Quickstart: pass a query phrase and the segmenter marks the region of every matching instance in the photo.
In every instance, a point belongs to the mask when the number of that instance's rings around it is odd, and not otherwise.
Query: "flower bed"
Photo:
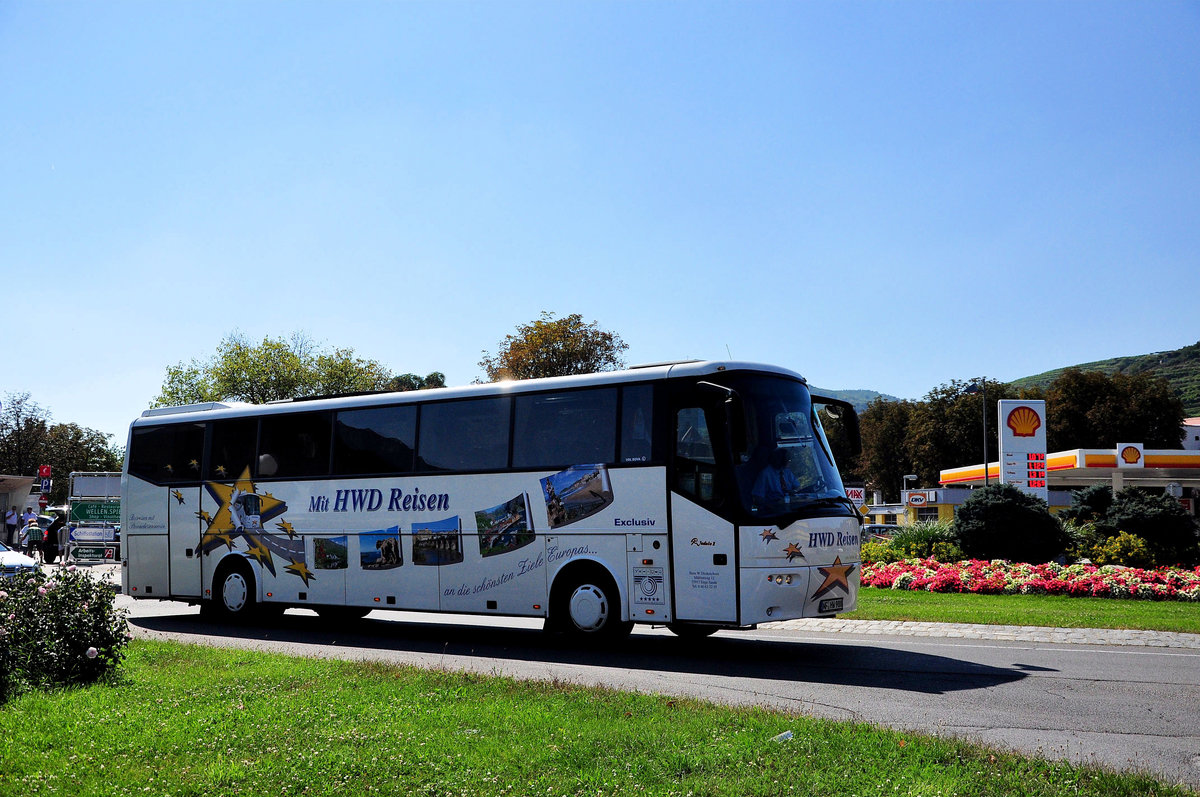
[[[1200,567],[1189,570],[1166,568],[1149,570],[1116,566],[1042,564],[1034,565],[997,560],[970,560],[946,564],[932,559],[911,559],[893,563],[862,564],[861,580],[863,586],[936,592],[965,592],[983,594],[1038,594],[1155,600],[1200,601]]]

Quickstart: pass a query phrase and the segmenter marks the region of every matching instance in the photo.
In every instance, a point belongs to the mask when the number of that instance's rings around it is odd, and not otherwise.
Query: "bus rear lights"
[[[267,592],[266,595],[267,598],[269,598],[273,597],[273,593],[271,592]]]
[[[646,609],[645,612],[648,615],[653,615],[655,614],[655,610],[651,609]]]
[[[767,578],[768,583],[774,583],[778,585],[789,585],[793,583],[793,574],[769,574]]]
[[[533,604],[532,609],[540,611],[542,607],[541,606],[540,604]]]
[[[642,565],[653,565],[654,561],[653,559],[643,559],[642,561]]]
[[[381,598],[379,597],[374,597],[373,600],[377,603],[381,602]]]

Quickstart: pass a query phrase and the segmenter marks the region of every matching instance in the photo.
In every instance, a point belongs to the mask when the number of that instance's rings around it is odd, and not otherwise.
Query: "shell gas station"
[[[900,504],[871,506],[866,513],[872,518],[869,522],[906,524],[926,520],[953,520],[955,508],[966,500],[971,488],[1002,482],[1011,483],[1046,500],[1052,513],[1071,506],[1072,490],[1100,483],[1111,485],[1115,493],[1129,486],[1161,490],[1181,501],[1190,514],[1195,515],[1200,491],[1200,450],[1146,449],[1139,443],[1118,443],[1114,449],[1079,449],[1045,453],[1045,402],[1000,401],[998,405],[1001,460],[949,469],[940,471],[940,487],[903,491]]]

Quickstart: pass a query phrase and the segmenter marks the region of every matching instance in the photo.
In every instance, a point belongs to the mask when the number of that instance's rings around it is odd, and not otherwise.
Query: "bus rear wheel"
[[[563,587],[557,589],[551,607],[552,627],[580,638],[610,638],[627,635],[632,629],[632,623],[621,621],[617,589],[610,576],[596,567],[578,574],[563,583]]]

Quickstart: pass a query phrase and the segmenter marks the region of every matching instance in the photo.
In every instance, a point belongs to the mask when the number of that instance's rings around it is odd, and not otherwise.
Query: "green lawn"
[[[1002,624],[1079,628],[1138,629],[1200,633],[1200,603],[1132,600],[1033,595],[985,595],[863,588],[859,592],[858,610],[839,616],[851,619]]]
[[[1184,795],[1189,792],[1142,777],[1028,758],[952,741],[759,709],[724,708],[696,701],[544,683],[136,640],[119,678],[109,685],[21,697],[0,708],[0,795],[318,795],[719,795]],[[795,734],[788,742],[772,740],[784,730]]]

